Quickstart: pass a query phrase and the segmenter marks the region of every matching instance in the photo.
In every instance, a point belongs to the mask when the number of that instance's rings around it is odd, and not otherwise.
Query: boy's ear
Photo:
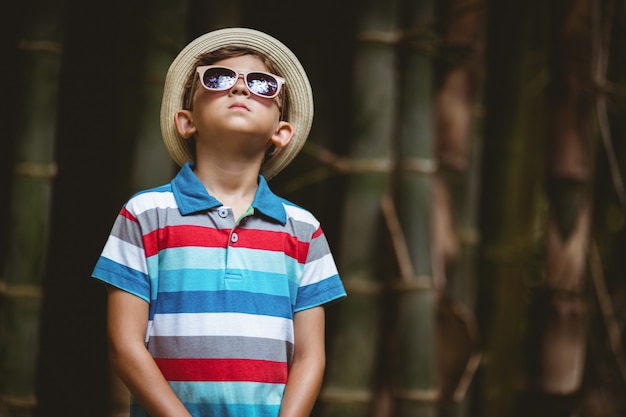
[[[174,118],[175,123],[178,133],[182,138],[187,139],[193,136],[196,132],[196,128],[193,122],[191,112],[187,110],[180,110],[175,113]]]
[[[290,142],[295,132],[293,126],[289,123],[285,121],[280,121],[274,133],[270,139],[272,144],[278,148],[283,148],[287,146]]]

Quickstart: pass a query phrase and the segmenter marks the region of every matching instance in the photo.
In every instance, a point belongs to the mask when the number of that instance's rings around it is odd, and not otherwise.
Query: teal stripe
[[[161,251],[159,254],[149,258],[148,263],[149,270],[151,271],[160,269],[161,271],[174,270],[186,268],[196,268],[200,269],[205,268],[213,268],[223,266],[225,263],[226,250],[219,248],[184,247],[182,248],[173,248]]]
[[[278,417],[280,410],[280,405],[275,405],[271,406],[267,405],[232,404],[231,404],[186,404],[187,410],[195,417],[207,417],[211,416],[220,417],[234,416],[241,417]]]
[[[250,382],[170,382],[171,387],[180,399],[187,404],[217,404],[221,403],[236,404],[263,404],[271,406],[279,406],[282,400],[282,396],[284,389],[284,385],[280,384],[274,384]],[[231,415],[249,415],[244,413],[242,414],[228,414]]]
[[[235,269],[248,269],[254,271],[269,272],[286,274],[292,279],[298,279],[302,274],[305,265],[300,264],[294,259],[285,255],[281,252],[267,251],[243,248],[231,248],[228,255],[229,267]]]
[[[182,271],[161,271],[158,282],[158,292],[196,291],[219,291],[229,289],[234,290],[241,289],[249,292],[291,297],[297,293],[297,284],[286,280],[282,274],[264,273],[250,271],[228,270],[229,276],[239,275],[242,279],[225,279],[224,270],[190,269]],[[153,281],[152,287],[157,289],[157,284]]]
[[[227,255],[229,268],[242,269],[272,273],[279,273],[299,277],[304,267],[294,259],[286,256],[280,252],[243,248],[229,248],[227,253],[226,249],[216,248],[186,247],[184,248],[173,248],[162,251],[157,255],[148,258],[148,265],[149,271],[166,270],[174,270],[186,268],[199,269],[220,267],[225,265]]]

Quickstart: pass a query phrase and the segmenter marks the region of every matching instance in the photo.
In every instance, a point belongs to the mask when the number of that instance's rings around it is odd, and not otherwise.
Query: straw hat
[[[163,139],[170,155],[179,166],[188,161],[193,161],[193,156],[186,140],[178,135],[174,121],[174,114],[182,109],[185,84],[189,76],[195,69],[194,65],[198,56],[203,53],[212,51],[227,46],[236,46],[249,48],[265,56],[275,64],[281,76],[286,79],[286,91],[288,104],[288,111],[283,118],[293,125],[295,133],[288,146],[279,149],[261,166],[261,174],[269,180],[290,163],[304,145],[311,127],[314,111],[312,91],[307,75],[297,57],[280,41],[262,32],[245,28],[228,28],[213,31],[200,36],[188,44],[173,61],[166,76],[160,117]]]

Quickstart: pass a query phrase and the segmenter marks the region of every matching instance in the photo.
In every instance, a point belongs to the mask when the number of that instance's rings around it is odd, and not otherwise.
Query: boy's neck
[[[217,199],[224,205],[232,208],[236,219],[247,210],[255,197],[258,186],[258,176],[259,172],[258,168],[249,166],[242,168],[234,168],[230,165],[217,164],[205,161],[197,161],[194,172],[210,194]]]

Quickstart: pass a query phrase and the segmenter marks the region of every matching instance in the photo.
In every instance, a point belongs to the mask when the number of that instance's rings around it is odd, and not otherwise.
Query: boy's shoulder
[[[176,202],[172,190],[171,184],[166,184],[139,191],[132,195],[125,204],[125,208],[135,212],[141,212],[153,208],[171,208],[176,207]]]
[[[278,197],[282,203],[287,215],[287,218],[292,220],[309,223],[317,227],[319,226],[319,221],[312,212],[305,208],[293,202],[282,197]]]

